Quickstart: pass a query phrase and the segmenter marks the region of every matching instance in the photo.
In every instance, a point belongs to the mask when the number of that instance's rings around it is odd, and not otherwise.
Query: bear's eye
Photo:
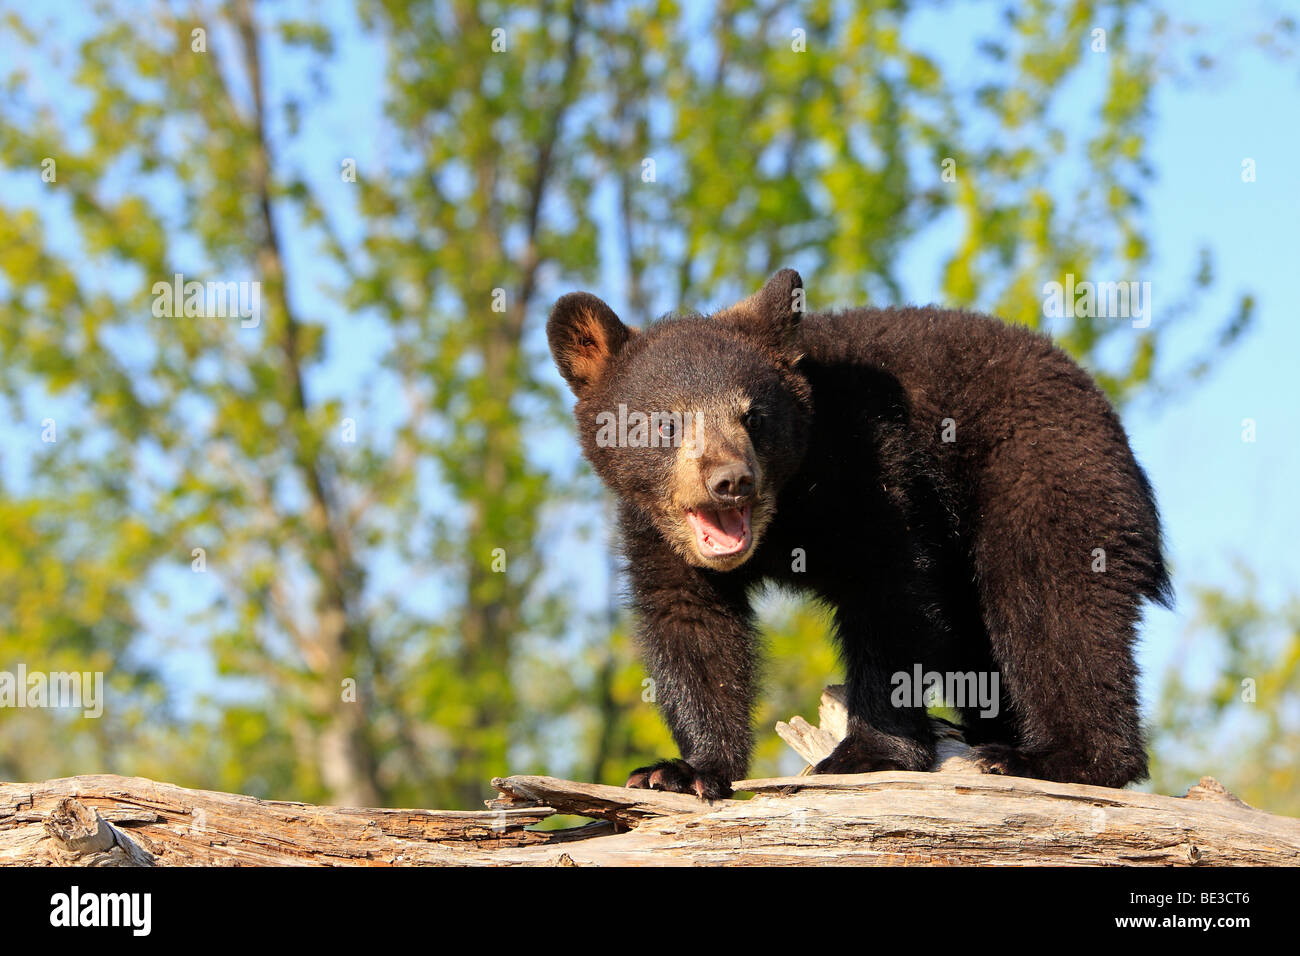
[[[761,412],[755,409],[751,409],[742,417],[742,423],[746,429],[752,432],[757,430],[762,424],[763,418]]]
[[[676,426],[673,420],[669,419],[664,419],[660,421],[658,428],[659,434],[666,439],[672,439],[676,433]]]

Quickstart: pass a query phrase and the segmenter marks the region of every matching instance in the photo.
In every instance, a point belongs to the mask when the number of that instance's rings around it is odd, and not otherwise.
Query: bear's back
[[[1144,592],[1158,600],[1167,600],[1168,582],[1160,551],[1158,515],[1150,484],[1134,456],[1119,417],[1094,379],[1044,335],[975,313],[934,308],[903,307],[808,314],[801,325],[800,340],[805,356],[799,367],[812,384],[814,416],[812,447],[832,456],[843,435],[866,437],[877,431],[871,420],[886,417],[907,427],[910,448],[937,469],[943,497],[966,528],[984,527],[993,515],[1013,515],[1008,528],[1041,529],[1041,537],[1064,540],[1072,550],[1100,537],[1099,524],[1141,541],[1133,556]]]
[[[972,312],[925,307],[860,308],[808,315],[801,326],[801,343],[806,357],[802,366],[813,381],[815,402],[818,382],[851,377],[863,381],[875,376],[899,384],[916,427],[937,435],[945,420],[950,420],[959,437],[953,452],[985,453],[1016,433],[1032,441],[1031,431],[1041,431],[1044,438],[1088,435],[1127,447],[1127,440],[1109,401],[1093,379],[1045,335]]]

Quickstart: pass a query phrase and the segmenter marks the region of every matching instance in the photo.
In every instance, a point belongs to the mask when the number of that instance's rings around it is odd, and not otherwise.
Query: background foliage
[[[106,671],[112,697],[99,722],[48,711],[0,710],[0,778],[30,779],[102,769],[287,799],[475,807],[493,774],[541,770],[619,782],[636,761],[671,748],[642,684],[601,551],[608,509],[579,461],[540,329],[551,298],[573,287],[596,287],[636,324],[675,307],[712,308],[745,295],[783,264],[803,271],[812,306],[909,300],[902,264],[937,222],[949,224],[935,267],[944,300],[1047,330],[1097,374],[1116,400],[1195,385],[1156,374],[1162,339],[1214,280],[1212,249],[1186,265],[1186,299],[1144,330],[1106,320],[1043,320],[1041,285],[1064,276],[1143,276],[1153,251],[1142,195],[1162,161],[1147,150],[1154,89],[1197,64],[1176,23],[1144,2],[1042,1],[997,11],[988,34],[969,38],[960,65],[946,63],[911,25],[931,3],[721,2],[707,10],[673,2],[513,4],[368,0],[331,10],[237,0],[226,3],[96,3],[70,27],[17,4],[7,6],[0,111],[0,233],[0,390],[9,422],[0,487],[0,668]],[[1232,774],[1258,802],[1295,812],[1296,614],[1216,591],[1199,595],[1202,631],[1223,642],[1222,680],[1207,690],[1167,681],[1156,785],[1181,788],[1219,752],[1204,727],[1232,716],[1238,675],[1256,675],[1266,718],[1249,720],[1252,747]],[[772,650],[762,721],[810,712],[837,668],[817,609],[774,595],[763,607]],[[262,322],[155,316],[151,288],[179,272],[188,279],[260,282]],[[1253,300],[1244,294],[1190,364],[1205,369],[1250,328]],[[776,770],[780,746],[764,736],[756,771]],[[57,442],[40,440],[44,420],[57,423]]]

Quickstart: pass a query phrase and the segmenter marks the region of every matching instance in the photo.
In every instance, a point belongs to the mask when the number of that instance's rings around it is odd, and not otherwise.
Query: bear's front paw
[[[853,774],[906,769],[897,762],[878,754],[841,753],[838,749],[814,766],[812,773],[817,775],[830,774]]]
[[[865,739],[851,734],[839,743],[831,753],[814,767],[813,774],[852,774],[887,771],[928,769],[932,759],[918,743],[892,739]]]
[[[694,768],[684,759],[667,759],[633,771],[625,785],[630,788],[648,789],[690,794],[694,794],[704,800],[713,800],[731,797],[733,793],[729,779],[715,773]]]

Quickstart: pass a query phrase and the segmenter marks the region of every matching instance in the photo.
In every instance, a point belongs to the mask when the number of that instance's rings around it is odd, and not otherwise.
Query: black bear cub
[[[721,797],[746,773],[754,740],[751,723],[759,664],[750,596],[764,580],[807,591],[832,607],[848,690],[849,734],[815,771],[829,773],[930,769],[936,751],[922,696],[895,693],[901,682],[920,672],[997,674],[1000,702],[957,702],[967,740],[985,771],[1116,787],[1145,777],[1147,765],[1132,649],[1143,600],[1171,600],[1153,492],[1108,401],[1089,376],[1044,336],[976,314],[932,308],[866,308],[804,316],[799,274],[783,269],[752,297],[711,317],[673,317],[637,333],[590,293],[560,297],[546,328],[553,357],[578,399],[575,412],[584,455],[615,495],[639,636],[661,709],[683,756],[633,771],[627,785]]]

